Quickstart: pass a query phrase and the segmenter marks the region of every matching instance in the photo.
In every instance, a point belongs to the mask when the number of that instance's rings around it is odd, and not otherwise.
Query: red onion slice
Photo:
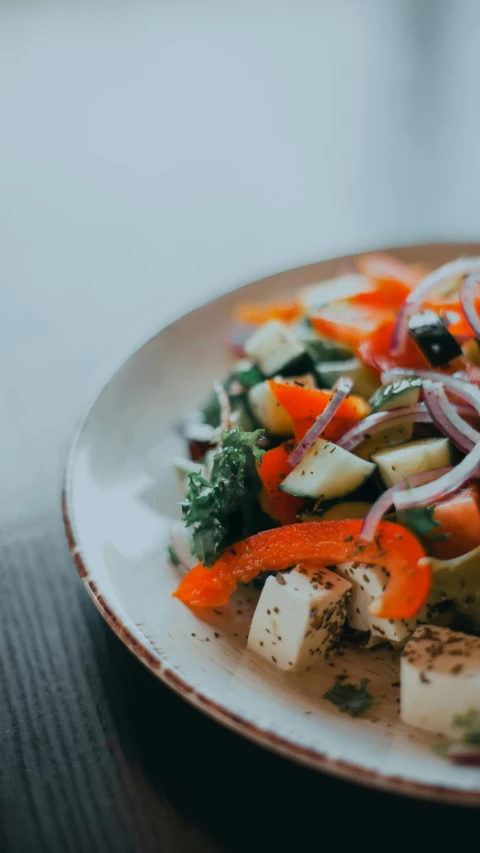
[[[376,529],[382,518],[393,504],[394,494],[399,491],[405,490],[407,484],[407,480],[403,480],[384,492],[371,507],[364,520],[360,533],[361,538],[370,542],[374,537]],[[430,482],[451,471],[451,467],[443,467],[411,475],[408,479],[408,485],[415,486]]]
[[[468,322],[476,338],[480,340],[480,318],[477,311],[475,303],[475,292],[480,286],[480,270],[467,276],[462,283],[460,290],[460,299],[463,311]]]
[[[426,405],[433,422],[442,434],[451,440],[454,445],[464,453],[468,453],[480,439],[480,433],[461,418],[454,406],[450,403],[440,382],[432,382],[425,379],[422,384]]]
[[[405,407],[373,413],[357,423],[346,432],[335,442],[338,446],[350,451],[354,449],[362,442],[368,439],[386,427],[395,426],[404,421],[409,420],[419,423],[431,423],[432,419],[424,403],[419,403],[410,407]],[[459,405],[454,408],[461,417],[472,416],[473,412],[471,406],[465,405]]]
[[[400,511],[422,506],[428,506],[460,489],[465,483],[476,475],[480,466],[480,441],[464,458],[461,462],[450,471],[433,482],[394,494],[393,499],[396,510]]]
[[[368,416],[353,426],[336,442],[338,446],[350,451],[359,445],[362,441],[366,440],[381,430],[386,426],[393,426],[406,420],[412,420],[416,422],[431,423],[431,418],[424,403],[419,403],[413,406],[398,408],[393,410],[376,412]]]
[[[410,318],[421,306],[430,290],[439,285],[446,279],[452,276],[465,276],[476,271],[480,273],[480,258],[461,258],[444,265],[428,275],[408,296],[398,312],[392,335],[390,351],[392,356],[399,356],[403,352],[408,335],[408,323]]]
[[[213,387],[218,400],[220,411],[220,427],[222,431],[225,431],[231,429],[231,409],[229,397],[226,391],[219,381],[215,381]]]
[[[297,445],[295,449],[288,458],[288,463],[292,468],[297,465],[314,442],[328,425],[335,415],[339,407],[343,401],[351,391],[353,386],[353,380],[347,377],[340,377],[333,387],[333,396],[322,413],[317,418],[302,440]]]

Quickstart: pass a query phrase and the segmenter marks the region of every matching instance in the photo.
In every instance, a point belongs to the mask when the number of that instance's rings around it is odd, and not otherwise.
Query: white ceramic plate
[[[190,313],[142,344],[106,381],[77,434],[69,458],[64,491],[64,512],[66,531],[76,566],[96,606],[115,632],[151,671],[202,711],[252,740],[305,764],[365,784],[429,798],[480,805],[480,770],[456,767],[435,756],[430,746],[437,738],[403,725],[399,719],[398,665],[392,652],[352,649],[309,672],[298,675],[283,674],[246,650],[246,637],[255,599],[241,591],[228,607],[200,619],[170,595],[179,581],[179,572],[167,563],[166,548],[171,524],[178,515],[176,482],[170,463],[172,455],[183,450],[171,426],[204,397],[214,378],[223,373],[229,362],[222,338],[234,303],[243,298],[268,299],[333,275],[341,258],[273,276],[229,294]],[[377,701],[368,714],[354,720],[321,698],[338,674],[346,670],[354,680],[366,675]],[[480,245],[423,246],[392,250],[398,257],[437,265],[463,254],[479,254]]]

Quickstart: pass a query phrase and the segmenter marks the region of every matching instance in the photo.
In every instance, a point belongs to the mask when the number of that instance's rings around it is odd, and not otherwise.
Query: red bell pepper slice
[[[278,571],[299,564],[311,567],[322,565],[335,565],[342,562],[357,561],[385,567],[390,575],[385,591],[379,599],[372,604],[371,611],[381,618],[409,618],[415,615],[426,600],[430,587],[431,573],[424,549],[420,543],[410,531],[398,524],[384,521],[380,523],[374,541],[364,542],[359,535],[363,523],[361,519],[300,523],[262,532],[228,548],[211,569],[198,565],[184,577],[174,595],[189,606],[198,608],[222,606],[227,603],[238,583],[248,583],[264,570]]]
[[[290,416],[294,424],[294,430],[297,441],[301,440],[317,418],[324,410],[332,398],[332,391],[314,389],[290,383],[277,382],[269,379],[268,384],[273,395]],[[334,417],[323,432],[323,437],[330,440],[338,439],[348,428],[370,412],[370,408],[362,397],[355,395],[349,395],[340,405]]]
[[[301,314],[302,310],[299,303],[293,301],[277,302],[263,304],[259,303],[241,303],[234,307],[234,316],[237,322],[255,325],[261,325],[271,320],[278,320],[286,323],[290,323],[297,319]]]
[[[264,453],[258,469],[259,476],[268,496],[267,511],[283,525],[292,524],[296,519],[297,513],[305,503],[304,499],[293,496],[280,490],[279,486],[292,469],[288,461],[288,457],[293,451],[295,443],[291,441],[282,444]]]

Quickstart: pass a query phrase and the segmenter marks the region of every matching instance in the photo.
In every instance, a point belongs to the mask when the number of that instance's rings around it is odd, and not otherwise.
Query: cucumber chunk
[[[305,372],[312,367],[312,361],[305,347],[297,338],[290,328],[282,322],[273,320],[264,324],[257,329],[247,341],[244,348],[246,353],[256,364],[265,377],[271,377],[279,373],[286,376]]]
[[[395,380],[379,388],[370,398],[369,403],[371,407],[371,411],[374,412],[412,406],[417,404],[419,399],[421,388],[421,379],[416,376],[407,376]]]
[[[349,452],[328,441],[317,438],[300,461],[287,476],[280,487],[284,491],[297,496],[308,497],[325,500],[341,497],[352,492],[359,487],[371,476],[376,466],[372,463],[361,459]]]
[[[450,442],[445,438],[428,438],[414,441],[378,452],[371,457],[378,467],[378,471],[385,485],[391,487],[405,478],[414,474],[447,466],[451,464],[451,449]]]
[[[328,388],[332,388],[336,381],[342,376],[349,376],[353,381],[354,384],[351,392],[361,395],[368,399],[378,387],[378,382],[371,372],[356,358],[352,358],[347,360],[341,361],[321,362],[315,365],[315,371],[317,375],[320,387]]]

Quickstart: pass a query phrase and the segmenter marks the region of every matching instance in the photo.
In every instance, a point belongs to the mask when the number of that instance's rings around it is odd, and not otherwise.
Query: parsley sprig
[[[263,515],[258,507],[258,496],[260,481],[257,472],[257,462],[261,460],[263,452],[257,445],[258,441],[265,433],[261,429],[251,432],[244,432],[237,427],[222,434],[220,448],[214,459],[210,480],[197,473],[190,473],[188,492],[182,504],[182,510],[186,526],[193,528],[193,552],[205,566],[211,567],[227,546],[259,531],[259,522],[265,527]]]
[[[340,711],[349,713],[353,717],[357,717],[367,710],[375,703],[375,699],[366,689],[369,682],[368,678],[362,678],[359,686],[349,683],[344,684],[336,681],[330,689],[325,693],[323,698],[327,699],[338,707]]]

